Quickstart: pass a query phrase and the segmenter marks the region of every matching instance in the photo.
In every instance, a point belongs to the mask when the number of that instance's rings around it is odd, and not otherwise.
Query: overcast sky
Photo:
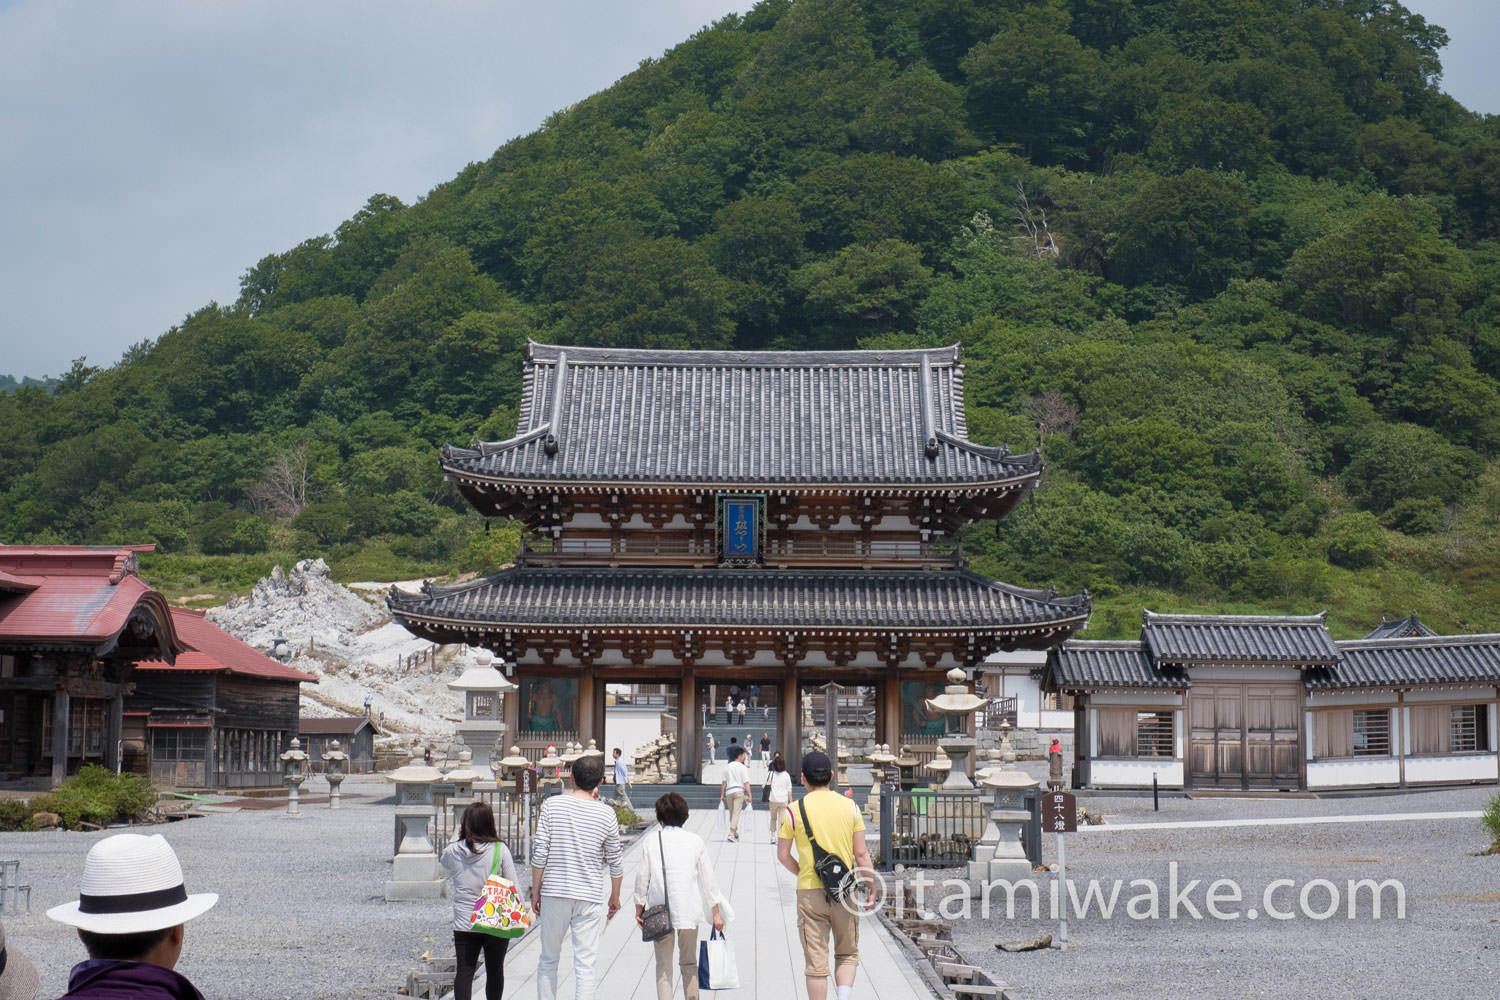
[[[0,375],[58,376],[80,355],[99,367],[114,364],[129,345],[158,336],[209,301],[233,302],[241,274],[263,257],[332,230],[378,192],[410,203],[510,139],[533,131],[549,114],[596,92],[726,13],[747,11],[754,0],[426,0],[420,3],[376,0],[138,0],[0,0]],[[1492,66],[1500,45],[1500,5],[1488,0],[1408,0],[1406,6],[1450,30],[1443,87],[1472,110],[1500,114],[1500,77]]]

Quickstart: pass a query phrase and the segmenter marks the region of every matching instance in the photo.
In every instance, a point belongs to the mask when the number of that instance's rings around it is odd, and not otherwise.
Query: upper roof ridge
[[[678,367],[732,367],[765,368],[853,366],[892,367],[919,366],[925,358],[930,365],[956,365],[961,362],[962,346],[956,343],[945,347],[873,350],[797,351],[793,350],[735,351],[589,347],[544,344],[529,340],[526,356],[532,363],[555,363],[564,353],[570,365],[632,365]]]

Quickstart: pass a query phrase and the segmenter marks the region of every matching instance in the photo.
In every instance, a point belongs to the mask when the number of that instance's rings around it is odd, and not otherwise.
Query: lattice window
[[[1390,712],[1385,709],[1370,709],[1353,711],[1352,754],[1355,756],[1391,756],[1390,721]]]
[[[1450,748],[1452,752],[1487,752],[1490,748],[1487,705],[1463,705],[1451,707],[1450,724]]]
[[[1136,757],[1175,757],[1174,711],[1158,711],[1156,712],[1138,712],[1136,716]]]

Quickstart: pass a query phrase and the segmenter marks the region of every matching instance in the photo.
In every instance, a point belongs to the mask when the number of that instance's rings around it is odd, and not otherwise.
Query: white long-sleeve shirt
[[[732,911],[718,884],[703,841],[699,836],[675,825],[659,828],[660,842],[657,835],[647,835],[643,844],[643,863],[636,877],[634,894],[635,904],[648,907],[662,903],[664,885],[670,905],[673,929],[694,929],[701,922],[711,922],[713,905],[718,905],[726,922],[732,919]],[[663,852],[667,866],[664,879],[662,867]]]

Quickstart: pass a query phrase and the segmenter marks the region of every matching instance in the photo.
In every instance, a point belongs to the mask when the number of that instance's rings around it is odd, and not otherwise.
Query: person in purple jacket
[[[66,1000],[85,997],[89,1000],[203,1000],[202,994],[175,967],[183,951],[185,922],[206,912],[219,901],[216,893],[187,894],[177,855],[162,835],[121,834],[98,841],[86,855],[79,900],[48,909],[49,918],[74,927],[90,958],[72,968]]]

